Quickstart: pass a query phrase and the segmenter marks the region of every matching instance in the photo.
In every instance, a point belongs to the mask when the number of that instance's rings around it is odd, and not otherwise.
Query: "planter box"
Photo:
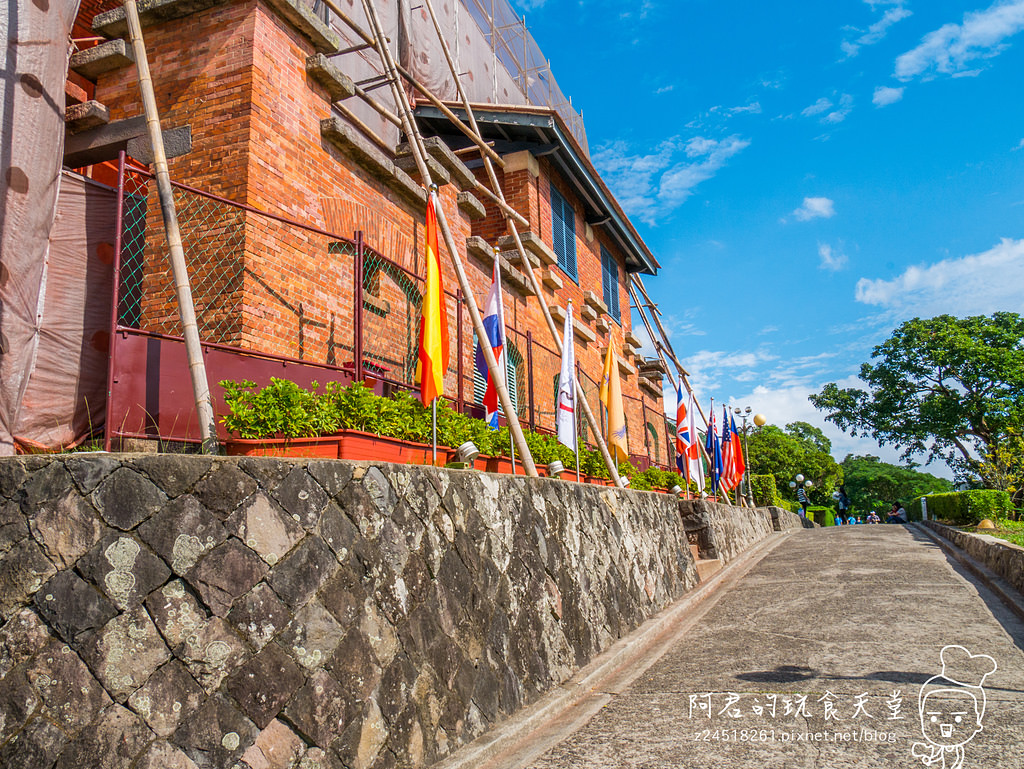
[[[507,474],[512,474],[512,461],[510,457],[500,456],[492,456],[486,458],[484,469],[488,472]],[[517,459],[515,463],[515,474],[525,476],[525,470],[520,460]],[[546,466],[536,465],[537,472],[540,477],[547,477],[548,474]]]
[[[354,430],[347,430],[337,434],[340,441],[337,458],[356,461],[379,461],[403,464],[430,465],[432,461],[432,448],[430,444],[424,444],[392,438]],[[437,446],[437,464],[442,467],[454,458],[454,450],[447,447]]]
[[[228,456],[269,456],[307,458],[324,458],[426,465],[431,464],[432,449],[430,445],[401,440],[353,430],[347,430],[328,436],[301,438],[229,439],[226,443]],[[437,446],[437,463],[442,466],[453,459],[454,451],[447,447]]]
[[[336,436],[285,439],[280,438],[242,439],[228,439],[225,443],[228,456],[266,456],[308,458],[338,458],[340,438]]]

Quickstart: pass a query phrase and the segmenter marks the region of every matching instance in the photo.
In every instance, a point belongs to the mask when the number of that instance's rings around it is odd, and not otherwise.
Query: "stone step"
[[[701,582],[705,581],[722,569],[722,565],[719,559],[703,559],[697,560],[696,564],[698,576]]]
[[[106,106],[95,100],[89,100],[84,102],[66,107],[65,114],[65,123],[70,133],[75,133],[110,123],[109,112]]]

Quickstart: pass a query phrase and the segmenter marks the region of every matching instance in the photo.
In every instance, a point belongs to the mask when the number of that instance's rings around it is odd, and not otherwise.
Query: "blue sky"
[[[893,462],[898,452],[828,426],[806,398],[830,380],[853,386],[860,365],[901,321],[915,316],[988,314],[997,310],[1024,312],[1024,0],[958,3],[935,0],[844,0],[778,3],[718,0],[646,0],[629,4],[605,0],[512,0],[551,63],[556,80],[584,116],[593,160],[663,266],[659,277],[645,281],[671,327],[672,341],[700,397],[752,406],[778,425],[802,419],[826,429],[839,461],[847,452],[876,454]],[[925,468],[948,476],[944,465]]]

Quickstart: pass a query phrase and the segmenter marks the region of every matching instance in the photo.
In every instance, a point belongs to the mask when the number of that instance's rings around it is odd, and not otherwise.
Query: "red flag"
[[[424,405],[428,406],[443,393],[444,377],[449,357],[449,342],[448,321],[438,245],[438,229],[436,209],[437,201],[436,192],[431,192],[428,201],[426,216],[426,278],[422,308],[419,345],[419,366],[421,378],[421,399]]]

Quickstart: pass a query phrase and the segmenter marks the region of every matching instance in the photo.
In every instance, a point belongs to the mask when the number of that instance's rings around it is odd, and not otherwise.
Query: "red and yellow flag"
[[[449,340],[448,321],[438,245],[438,229],[436,207],[436,191],[429,194],[426,216],[426,279],[423,299],[418,356],[421,379],[421,401],[427,407],[443,393],[444,377],[449,357]]]
[[[602,380],[599,392],[599,398],[607,409],[608,425],[607,445],[612,456],[617,463],[628,459],[628,446],[622,396],[618,368],[611,340],[609,340]]]

